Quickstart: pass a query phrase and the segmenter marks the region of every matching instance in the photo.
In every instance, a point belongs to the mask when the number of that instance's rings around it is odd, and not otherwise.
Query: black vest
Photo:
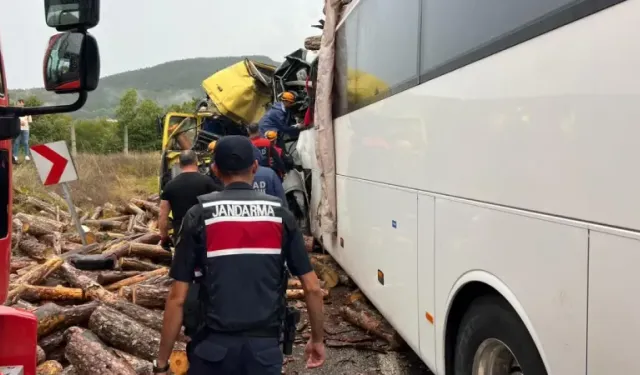
[[[224,191],[209,194],[199,197],[202,210],[200,228],[204,229],[202,239],[206,253],[200,255],[200,262],[203,275],[201,281],[201,295],[204,311],[206,327],[211,331],[225,333],[256,333],[256,336],[266,336],[277,335],[283,319],[285,304],[284,286],[286,279],[284,268],[283,241],[285,237],[283,218],[283,209],[278,199],[255,191],[247,184],[231,184]]]

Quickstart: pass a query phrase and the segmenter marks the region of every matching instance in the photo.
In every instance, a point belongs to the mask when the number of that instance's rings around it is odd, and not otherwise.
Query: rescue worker
[[[191,150],[183,150],[179,156],[179,164],[181,169],[181,173],[166,184],[162,192],[160,205],[159,222],[158,224],[161,236],[160,245],[167,247],[170,241],[169,232],[169,211],[173,215],[172,226],[174,229],[174,237],[180,227],[183,218],[189,208],[198,203],[197,198],[200,195],[222,190],[223,186],[214,183],[212,179],[199,173],[197,156],[195,152]]]
[[[311,336],[305,348],[308,368],[320,367],[325,361],[325,350],[323,339],[323,296],[318,279],[311,266],[302,235],[291,212],[283,208],[279,199],[252,190],[251,184],[258,166],[251,143],[246,136],[227,136],[218,141],[214,158],[214,170],[226,186],[222,192],[201,196],[198,204],[190,209],[185,216],[170,273],[173,281],[166,303],[158,358],[154,362],[154,374],[167,374],[170,355],[182,324],[184,303],[196,266],[202,269],[201,291],[204,327],[193,337],[188,375],[223,374],[281,375],[283,355],[279,346],[279,339],[283,320],[289,320],[285,294],[287,279],[284,262],[292,274],[299,277],[304,290],[311,329]]]
[[[276,146],[268,139],[260,135],[259,126],[256,124],[251,124],[247,126],[250,140],[253,144],[260,152],[261,157],[259,163],[261,166],[271,168],[280,177],[281,181],[286,173],[285,165],[281,157],[283,150]]]
[[[291,112],[291,108],[295,103],[296,95],[288,90],[281,95],[281,100],[273,105],[263,116],[258,123],[261,136],[264,136],[267,131],[271,130],[275,131],[279,134],[286,134],[294,136],[298,135],[300,131],[300,126],[296,124],[292,113]]]
[[[279,198],[282,202],[284,207],[288,207],[283,185],[282,181],[273,169],[259,165],[258,164],[253,183],[254,190]],[[258,149],[254,144],[254,157],[259,164],[262,155]]]

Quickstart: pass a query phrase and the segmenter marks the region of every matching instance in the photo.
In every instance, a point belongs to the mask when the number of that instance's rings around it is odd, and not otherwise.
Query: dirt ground
[[[289,375],[409,375],[432,374],[410,348],[404,348],[399,351],[393,351],[389,350],[387,343],[370,335],[342,319],[339,312],[340,307],[346,303],[347,297],[353,290],[340,286],[333,289],[325,304],[325,338],[327,343],[326,354],[327,360],[322,368],[309,370],[304,360],[304,347],[310,332],[304,304],[300,302],[297,307],[302,310],[301,320],[298,326],[298,334],[293,354],[285,359],[283,373]]]

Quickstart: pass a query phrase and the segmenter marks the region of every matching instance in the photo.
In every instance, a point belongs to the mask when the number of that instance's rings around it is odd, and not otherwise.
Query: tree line
[[[140,98],[136,89],[129,89],[122,94],[117,107],[115,118],[74,119],[68,114],[60,114],[33,116],[33,121],[30,127],[30,144],[37,144],[65,140],[70,144],[72,135],[72,128],[75,132],[76,150],[80,153],[91,153],[98,154],[119,153],[123,151],[125,134],[128,134],[128,150],[136,152],[156,151],[161,149],[161,136],[158,132],[156,120],[167,112],[185,112],[190,113],[194,111],[198,99],[194,98],[190,101],[179,104],[173,104],[164,108],[152,100]],[[35,96],[24,97],[25,107],[44,105],[41,101]]]

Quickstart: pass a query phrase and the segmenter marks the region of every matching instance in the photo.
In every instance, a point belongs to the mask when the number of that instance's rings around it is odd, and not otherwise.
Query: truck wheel
[[[484,296],[479,298],[472,304],[463,317],[456,338],[454,358],[454,375],[547,375],[547,372],[536,347],[529,333],[517,314],[505,300],[497,296]]]

